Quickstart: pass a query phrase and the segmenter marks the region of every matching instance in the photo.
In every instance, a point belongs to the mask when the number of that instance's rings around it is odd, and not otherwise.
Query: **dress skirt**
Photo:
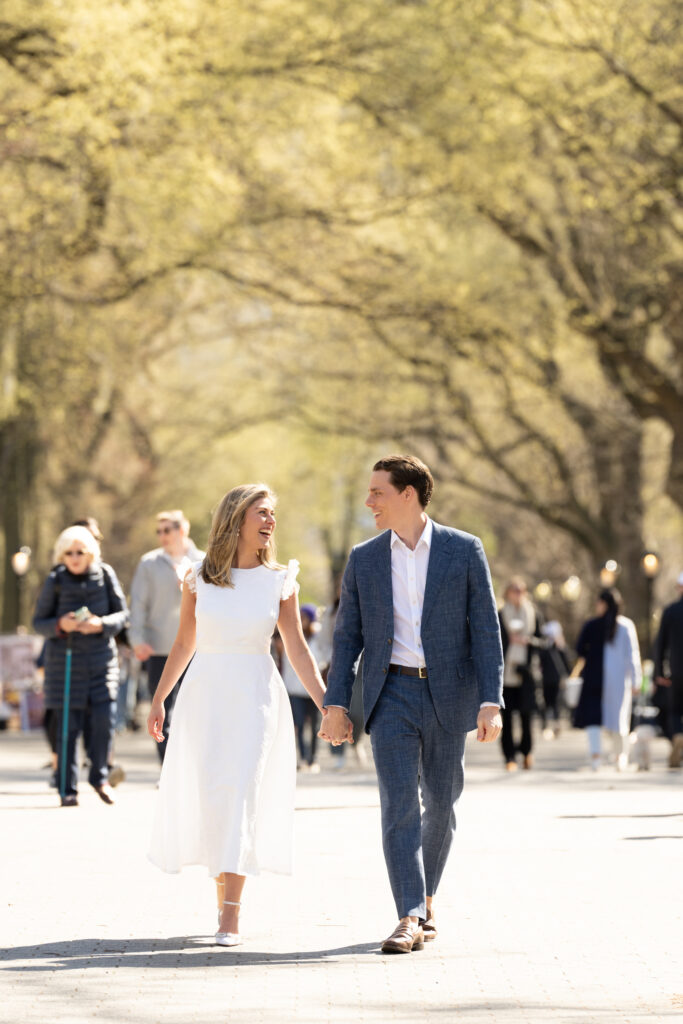
[[[288,875],[292,871],[294,803],[296,779],[296,755],[290,704],[279,673],[269,654],[200,650],[191,662],[177,698],[161,776],[149,857],[158,868],[174,874],[189,865],[204,865],[213,878],[224,872],[255,876],[264,870]]]

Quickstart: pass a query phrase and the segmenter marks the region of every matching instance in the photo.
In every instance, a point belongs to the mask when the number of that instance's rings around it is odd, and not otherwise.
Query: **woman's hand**
[[[88,634],[103,633],[103,623],[101,618],[97,616],[91,616],[90,618],[77,624],[78,631],[83,634]]]
[[[147,721],[147,731],[151,737],[160,743],[164,741],[164,737],[162,729],[165,718],[165,709],[163,703],[157,703],[153,702],[151,708]]]
[[[58,621],[58,625],[61,631],[65,633],[71,633],[78,630],[80,624],[76,619],[74,613],[70,612],[60,617]]]

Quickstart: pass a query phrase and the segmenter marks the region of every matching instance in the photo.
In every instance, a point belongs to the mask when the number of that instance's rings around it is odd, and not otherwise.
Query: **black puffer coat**
[[[61,709],[63,702],[67,636],[59,632],[58,621],[62,616],[85,606],[103,621],[103,632],[95,634],[69,633],[72,656],[70,704],[71,708],[84,708],[89,704],[105,703],[116,698],[119,678],[118,657],[114,637],[126,627],[128,620],[126,600],[114,570],[104,563],[93,562],[84,574],[73,574],[63,565],[58,565],[49,573],[38,599],[33,622],[34,629],[49,639],[45,647],[45,680],[44,685],[45,707],[49,709]]]

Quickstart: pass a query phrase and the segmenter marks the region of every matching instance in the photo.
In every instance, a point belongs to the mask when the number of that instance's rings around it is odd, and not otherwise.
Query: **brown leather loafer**
[[[435,924],[433,912],[427,911],[427,918],[422,924],[425,942],[434,940],[438,933]]]
[[[95,788],[96,793],[103,802],[109,805],[113,805],[115,801],[112,789],[107,783],[103,785]]]
[[[418,923],[413,923],[408,917],[400,920],[392,935],[385,940],[381,947],[382,952],[394,954],[403,953],[408,953],[414,950],[420,950],[424,948],[425,937],[422,926]]]

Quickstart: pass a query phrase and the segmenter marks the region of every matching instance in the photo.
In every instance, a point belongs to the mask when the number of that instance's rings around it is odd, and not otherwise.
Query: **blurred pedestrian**
[[[299,756],[297,767],[315,773],[320,770],[316,758],[317,743],[321,720],[320,712],[292,666],[282,645],[280,672],[290,700]],[[310,651],[319,666],[318,634],[315,630],[317,619],[317,608],[311,604],[301,604],[300,611],[303,633]],[[307,724],[309,736],[306,740]]]
[[[559,697],[561,685],[571,671],[562,625],[556,620],[550,620],[542,625],[541,632],[548,645],[539,649],[543,691],[543,708],[542,717],[544,738],[553,740],[559,733]]]
[[[119,686],[117,698],[117,708],[115,732],[119,731],[120,709],[122,705],[127,705],[129,698],[129,675],[127,669],[130,659],[130,644],[126,626],[116,635],[117,649],[119,661]],[[70,525],[86,527],[98,543],[101,549],[104,539],[98,520],[92,516],[84,516],[73,521]],[[113,788],[125,779],[125,772],[122,766],[113,762],[115,739],[110,751],[108,767],[108,782]],[[90,757],[91,724],[89,715],[86,711],[83,727],[83,742],[88,759]]]
[[[45,706],[54,712],[58,778],[66,778],[61,804],[69,807],[77,804],[78,765],[77,740],[89,715],[90,734],[88,752],[90,760],[89,782],[104,802],[111,805],[114,801],[108,778],[108,765],[114,731],[118,682],[118,656],[114,637],[127,625],[128,613],[125,599],[114,570],[101,561],[99,544],[89,530],[80,526],[66,528],[57,538],[54,556],[55,567],[49,573],[38,598],[33,623],[35,631],[48,638],[45,650]],[[67,723],[66,749],[63,749],[65,678],[67,648],[71,650],[70,696]]]
[[[143,555],[136,569],[131,588],[131,620],[129,634],[136,659],[146,663],[150,695],[155,692],[179,626],[183,578],[191,565],[203,556],[189,536],[190,524],[181,510],[158,512],[156,531],[160,546]],[[175,702],[182,679],[182,675],[165,701],[165,714],[163,726],[164,740],[157,745],[159,759],[163,762]]]
[[[57,729],[54,709],[46,708],[44,714],[43,727],[51,750],[52,760],[52,770],[50,786],[58,789],[59,783],[57,772]],[[88,516],[71,521],[70,526],[79,526],[87,528],[101,547],[103,536],[96,518]],[[83,744],[87,753],[89,748],[90,730],[89,718],[87,712],[83,724]],[[44,669],[45,642],[37,661],[37,667]]]
[[[526,582],[519,576],[511,578],[504,592],[504,603],[499,612],[499,616],[504,659],[504,683],[503,694],[504,706],[501,710],[503,725],[501,736],[501,744],[507,771],[517,770],[516,754],[521,753],[523,760],[523,767],[528,770],[533,766],[532,714],[536,706],[535,695],[535,681],[531,664],[532,658],[541,643],[540,621],[538,613],[528,597]],[[515,739],[515,716],[520,718],[521,734],[519,741]]]
[[[578,662],[573,671],[581,674],[583,682],[573,721],[577,727],[586,729],[592,768],[598,770],[602,762],[601,730],[605,729],[611,737],[618,771],[624,770],[628,763],[628,745],[633,690],[639,689],[642,681],[642,671],[638,641],[634,623],[621,614],[622,600],[616,589],[604,589],[599,595],[596,605],[596,616],[586,622],[582,628],[577,645]]]
[[[654,679],[657,687],[662,688],[668,710],[668,731],[671,737],[672,747],[668,765],[673,768],[680,767],[683,756],[683,571],[678,578],[677,585],[679,598],[664,609],[655,645]]]

